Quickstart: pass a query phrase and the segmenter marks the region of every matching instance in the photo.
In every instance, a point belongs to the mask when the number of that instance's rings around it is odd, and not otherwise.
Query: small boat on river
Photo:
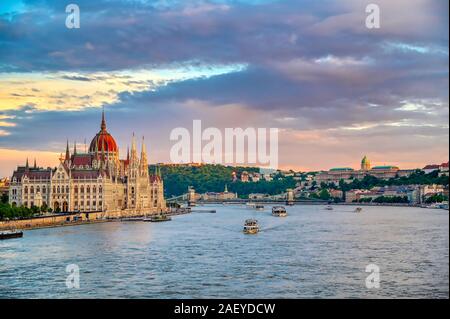
[[[259,232],[259,228],[258,221],[254,219],[247,219],[245,222],[243,230],[244,234],[256,234]]]
[[[272,215],[276,217],[286,217],[288,215],[286,210],[285,207],[281,206],[274,206],[272,209]]]
[[[23,237],[23,232],[21,231],[17,231],[14,230],[10,231],[4,231],[0,232],[0,240],[7,239],[19,238]]]
[[[161,222],[170,221],[171,219],[171,217],[170,217],[165,214],[157,214],[143,219],[144,222]]]

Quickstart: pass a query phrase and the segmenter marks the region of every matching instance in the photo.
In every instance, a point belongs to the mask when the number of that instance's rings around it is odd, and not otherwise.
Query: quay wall
[[[84,212],[37,217],[27,219],[3,221],[0,221],[0,230],[21,229],[30,229],[37,228],[61,226],[76,225],[86,223],[92,223],[131,217],[142,217],[150,213],[134,210],[117,210],[119,211],[101,212]]]

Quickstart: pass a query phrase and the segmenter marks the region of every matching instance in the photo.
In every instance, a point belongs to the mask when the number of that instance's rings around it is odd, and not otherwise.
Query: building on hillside
[[[449,162],[445,163],[442,163],[439,168],[440,173],[438,174],[441,176],[449,176]]]
[[[355,170],[349,167],[335,168],[330,169],[329,171],[321,172],[315,176],[314,180],[316,181],[319,186],[322,183],[331,183],[338,184],[340,180],[342,180],[347,183],[349,183],[356,179],[360,180],[367,176],[373,176],[377,178],[386,180],[391,178],[408,176],[412,174],[415,170],[402,170],[395,166],[379,166],[371,167],[370,162],[366,156],[361,160],[361,169]]]
[[[359,201],[360,197],[361,194],[365,193],[369,193],[369,191],[368,190],[352,189],[354,190],[350,190],[345,193],[345,200],[347,203],[351,203]]]
[[[328,191],[331,197],[333,198],[337,198],[342,199],[344,196],[344,192],[342,190],[334,189],[329,189]]]
[[[249,182],[249,173],[247,171],[243,171],[241,174],[241,178],[240,176],[241,182]]]
[[[446,162],[448,163],[442,163],[439,167],[439,171],[442,173],[447,173],[447,177],[448,175],[448,164],[450,163]]]
[[[346,167],[340,168],[333,168],[328,171],[319,173],[314,177],[314,181],[319,185],[322,183],[333,183],[337,184],[341,179],[348,183],[355,179],[361,179],[366,175],[366,171],[356,171],[352,168]]]
[[[29,166],[28,159],[25,166],[20,166],[12,173],[11,186],[9,192],[9,201],[11,205],[30,207],[35,206],[43,206],[50,207],[53,211],[72,212],[77,211],[84,212],[101,211],[105,212],[120,211],[151,213],[165,210],[166,206],[163,192],[163,182],[159,170],[150,176],[148,169],[147,154],[143,137],[140,155],[139,156],[134,133],[131,144],[131,149],[124,160],[119,158],[119,149],[114,138],[107,130],[105,118],[103,111],[100,130],[91,141],[88,153],[80,153],[75,145],[71,154],[67,141],[65,155],[60,157],[60,164],[55,169],[49,168],[45,169],[36,166],[36,160],[33,167]]]
[[[444,186],[440,185],[436,185],[435,184],[431,185],[423,185],[419,186],[419,191],[420,203],[421,203],[425,202],[428,198],[434,195],[440,194],[444,195],[445,194],[445,190]]]
[[[269,194],[259,193],[252,193],[248,195],[248,198],[251,200],[262,200],[267,199],[271,196]]]
[[[422,170],[425,174],[429,174],[435,171],[439,171],[440,165],[434,164],[430,164],[432,165],[426,165]]]
[[[226,184],[223,192],[208,192],[200,195],[199,199],[207,201],[209,200],[216,201],[220,201],[237,199],[238,197],[237,193],[233,193],[228,191],[228,188]]]
[[[260,173],[252,173],[251,176],[251,181],[254,182],[259,182],[261,178],[261,177]]]
[[[357,202],[363,199],[372,199],[372,201],[379,197],[385,197],[389,198],[396,197],[407,198],[409,203],[414,204],[418,204],[420,201],[420,190],[418,186],[410,185],[406,185],[402,186],[395,186],[375,187],[369,190],[354,189],[346,192],[345,197],[347,203]]]
[[[439,164],[434,164],[426,165],[422,170],[425,174],[429,174],[433,172],[438,171],[439,172],[439,176],[449,176],[449,162],[445,163]]]

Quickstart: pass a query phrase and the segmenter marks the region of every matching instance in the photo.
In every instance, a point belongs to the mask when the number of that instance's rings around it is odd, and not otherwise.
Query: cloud
[[[157,69],[148,68],[105,72],[56,72],[14,73],[0,74],[0,85],[4,86],[0,93],[0,110],[20,109],[23,105],[33,105],[35,110],[58,110],[62,111],[73,110],[79,110],[85,108],[98,107],[117,102],[122,91],[131,94],[137,92],[153,90],[170,82],[191,78],[201,78],[229,72],[235,72],[240,70],[245,66],[237,65],[203,65],[199,64],[191,66],[180,65]]]
[[[212,63],[261,63],[273,57],[280,59],[292,59],[299,56],[310,58],[326,51],[333,53],[337,56],[369,53],[372,46],[383,39],[388,39],[408,45],[412,42],[426,46],[432,43],[446,47],[448,40],[445,12],[439,1],[378,1],[382,11],[383,28],[371,33],[365,27],[365,1],[324,1],[319,4],[313,1],[279,1],[262,3],[198,1],[171,2],[166,6],[157,5],[152,1],[94,1],[79,0],[82,28],[72,30],[65,28],[64,22],[66,15],[60,1],[26,1],[27,9],[15,15],[12,20],[0,20],[0,31],[3,49],[0,54],[4,68],[13,68],[24,71],[31,70],[114,70],[152,64],[171,63],[196,59]]]
[[[166,138],[173,127],[188,127],[193,119],[201,118],[206,125],[227,126],[279,127],[283,129],[282,148],[284,165],[303,167],[332,166],[332,161],[348,162],[366,152],[380,162],[387,155],[394,161],[412,164],[448,156],[448,4],[444,1],[420,0],[378,1],[382,13],[381,29],[370,30],[365,27],[365,1],[354,0],[338,1],[120,1],[78,1],[81,11],[81,28],[70,30],[64,27],[66,14],[60,0],[27,0],[0,17],[0,121],[10,124],[1,126],[0,147],[59,151],[67,139],[89,139],[98,129],[99,108],[105,105],[113,135],[125,146],[133,129],[151,137],[155,158],[166,161],[170,145]]]

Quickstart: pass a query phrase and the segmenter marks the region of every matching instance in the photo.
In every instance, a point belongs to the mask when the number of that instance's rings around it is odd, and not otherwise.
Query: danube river
[[[262,213],[240,206],[204,206],[196,209],[216,209],[218,213],[196,213],[174,217],[172,221],[163,223],[116,222],[25,231],[24,238],[0,241],[0,298],[398,298],[449,298],[449,211],[415,208],[387,207],[365,207],[360,214],[353,213],[355,207],[335,206],[331,212],[323,206],[304,206],[287,207],[289,216],[285,218],[271,217],[269,207]],[[376,264],[380,270],[380,288],[367,289],[365,267],[370,264]],[[79,266],[79,288],[66,288],[66,267],[69,263]],[[245,218],[258,218],[262,231],[256,235],[243,235],[242,228]]]

